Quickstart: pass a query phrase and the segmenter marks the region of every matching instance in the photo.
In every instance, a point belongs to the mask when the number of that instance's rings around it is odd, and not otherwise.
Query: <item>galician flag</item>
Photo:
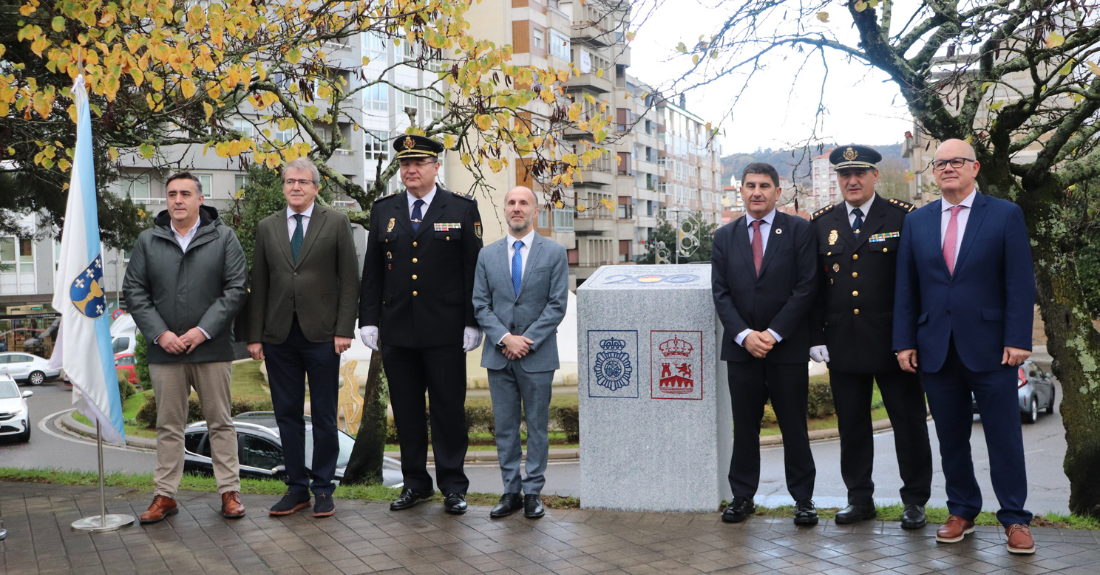
[[[82,415],[98,423],[104,440],[119,444],[125,444],[124,424],[107,316],[107,304],[103,287],[103,262],[98,224],[90,113],[84,77],[80,75],[76,79],[72,92],[77,112],[77,138],[54,291],[53,306],[62,316],[56,345],[49,364],[54,368],[63,368],[73,384],[73,404]]]

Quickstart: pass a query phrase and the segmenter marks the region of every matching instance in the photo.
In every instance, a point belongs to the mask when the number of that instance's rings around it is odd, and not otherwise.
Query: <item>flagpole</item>
[[[73,531],[94,532],[103,532],[114,531],[126,526],[132,525],[136,519],[130,515],[108,515],[106,511],[103,454],[103,442],[99,420],[96,421],[97,438],[98,467],[99,477],[101,515],[86,517],[72,523],[71,527]]]

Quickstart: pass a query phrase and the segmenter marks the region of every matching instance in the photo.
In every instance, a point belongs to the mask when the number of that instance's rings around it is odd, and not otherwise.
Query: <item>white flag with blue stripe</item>
[[[123,416],[107,315],[107,304],[103,286],[103,265],[98,222],[89,103],[83,75],[77,77],[72,92],[77,112],[77,138],[55,284],[53,306],[62,316],[55,349],[50,361],[51,366],[63,368],[73,385],[73,404],[82,415],[98,423],[104,440],[119,444],[125,444]]]

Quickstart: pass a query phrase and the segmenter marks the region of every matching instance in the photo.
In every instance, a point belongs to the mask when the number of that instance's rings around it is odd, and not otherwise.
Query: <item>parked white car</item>
[[[40,385],[49,379],[60,377],[61,370],[48,368],[48,360],[28,353],[11,352],[13,353],[0,353],[0,376],[6,375],[17,381],[24,381],[35,386]]]
[[[31,424],[28,405],[25,399],[33,395],[32,391],[21,392],[13,379],[0,374],[0,436],[16,436],[18,440],[24,442],[29,441],[31,430]]]

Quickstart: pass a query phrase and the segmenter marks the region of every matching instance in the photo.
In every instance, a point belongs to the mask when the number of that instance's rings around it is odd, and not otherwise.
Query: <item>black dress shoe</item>
[[[524,506],[524,501],[523,496],[519,493],[507,493],[502,495],[498,503],[490,512],[490,518],[501,518],[509,516]]]
[[[812,526],[818,524],[818,515],[814,504],[812,500],[801,500],[796,502],[795,508],[794,523],[798,525]]]
[[[916,504],[909,504],[905,506],[901,519],[901,525],[903,529],[919,529],[925,526],[926,522],[925,506]]]
[[[542,502],[540,496],[537,494],[527,494],[524,498],[524,516],[529,519],[535,519],[543,517],[545,514]]]
[[[840,525],[857,523],[861,521],[874,519],[878,516],[874,505],[866,505],[850,504],[835,515],[835,523]]]
[[[465,494],[461,493],[452,493],[446,495],[444,501],[444,508],[446,512],[450,514],[461,515],[466,513],[467,509],[467,504],[465,500]]]
[[[390,508],[391,511],[398,511],[413,508],[421,502],[427,500],[434,494],[434,490],[425,491],[421,492],[407,487],[402,490],[400,497],[391,503]]]
[[[732,503],[730,503],[722,513],[721,520],[727,523],[739,523],[744,521],[755,513],[756,509],[752,499],[744,497],[735,497]]]

